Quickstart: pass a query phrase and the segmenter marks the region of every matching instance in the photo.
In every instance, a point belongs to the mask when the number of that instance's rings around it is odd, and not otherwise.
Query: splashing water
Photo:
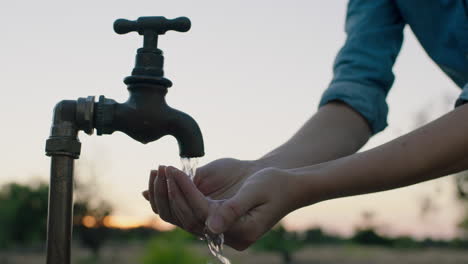
[[[182,167],[182,171],[186,173],[190,178],[193,182],[194,175],[195,176],[198,164],[198,158],[190,158],[182,157],[181,159]]]
[[[204,237],[200,238],[201,240],[205,240],[212,255],[219,260],[222,264],[232,264],[227,258],[223,256],[223,252],[224,236],[223,234],[214,234],[210,232],[206,226],[204,232]],[[187,158],[183,157],[181,160],[182,165],[182,169],[190,178],[193,182],[194,175],[195,176],[198,163],[198,159],[194,158]]]
[[[213,234],[207,230],[206,226],[205,228],[204,233],[204,239],[207,243],[209,249],[212,255],[218,259],[221,263],[226,264],[231,264],[230,260],[223,255],[224,234]]]

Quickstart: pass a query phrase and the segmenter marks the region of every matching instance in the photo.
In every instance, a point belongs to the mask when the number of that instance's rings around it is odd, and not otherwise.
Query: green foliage
[[[329,244],[327,245],[334,244],[342,244],[344,243],[344,239],[340,237],[332,235],[325,233],[322,229],[318,228],[314,228],[307,230],[305,233],[304,243],[311,244]]]
[[[137,227],[135,228],[127,229],[111,228],[107,228],[107,231],[109,240],[116,241],[124,242],[126,243],[138,241],[144,241],[148,240],[152,238],[160,232],[150,227]]]
[[[391,245],[392,243],[393,248],[402,249],[411,249],[420,248],[421,246],[419,242],[408,236],[400,236],[402,237],[398,237],[391,240]],[[429,246],[431,245],[431,242],[428,240],[424,242]]]
[[[152,264],[156,263],[161,264],[188,264],[205,263],[209,260],[188,247],[193,239],[191,235],[179,229],[176,229],[170,232],[161,233],[153,239],[149,241],[146,248],[143,256],[141,259],[141,263],[146,264]]]
[[[16,183],[11,183],[3,186],[0,190],[0,232],[0,248],[17,245],[26,246],[34,244],[43,244],[46,238],[47,226],[48,190],[48,185],[44,183],[40,183],[36,185],[24,185]],[[84,245],[96,253],[104,242],[106,237],[106,229],[103,224],[104,218],[112,213],[112,209],[105,201],[98,201],[96,198],[89,195],[80,195],[81,190],[87,190],[87,185],[80,185],[76,192],[78,196],[74,205],[74,232]],[[82,219],[86,216],[93,216],[96,222],[95,228],[88,228],[82,225]]]
[[[2,187],[0,191],[0,227],[0,247],[6,247],[15,244],[30,244],[39,242],[45,240],[46,234],[47,205],[48,203],[48,187],[44,183],[37,186],[29,186],[12,183]]]
[[[391,246],[392,242],[390,239],[383,237],[378,234],[371,228],[365,228],[367,229],[358,230],[352,238],[351,241],[358,244],[367,245],[387,246]]]
[[[99,258],[95,255],[91,255],[89,256],[77,259],[76,263],[77,262],[79,264],[99,264]]]
[[[252,246],[254,250],[271,252],[275,252],[281,255],[284,263],[290,263],[292,260],[292,254],[304,246],[304,241],[300,239],[297,234],[293,232],[289,232],[281,225],[278,226],[267,233],[258,241]]]

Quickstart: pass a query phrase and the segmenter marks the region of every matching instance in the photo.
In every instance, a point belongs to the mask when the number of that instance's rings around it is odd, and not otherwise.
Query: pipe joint
[[[77,101],[69,100],[64,100],[56,104],[54,111],[54,116],[49,138],[46,142],[45,150],[47,156],[68,156],[76,159],[80,156],[81,145],[77,136],[79,128],[76,121],[77,115]]]
[[[86,98],[80,98],[77,100],[76,115],[76,124],[78,128],[78,129],[82,130],[89,135],[92,135],[94,131],[94,113],[95,97],[93,96],[89,96]]]
[[[75,159],[78,159],[80,154],[81,147],[81,143],[76,139],[69,138],[65,137],[50,137],[46,142],[46,154],[47,156],[51,156],[60,155],[69,156]]]
[[[99,96],[99,101],[96,105],[95,124],[96,130],[98,135],[112,134],[115,130],[113,127],[115,107],[117,103],[115,100],[107,98],[106,99],[104,95]]]

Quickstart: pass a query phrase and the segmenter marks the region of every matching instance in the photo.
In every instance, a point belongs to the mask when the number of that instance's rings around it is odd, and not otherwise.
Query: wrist
[[[247,161],[249,173],[247,173],[249,176],[261,171],[264,171],[266,174],[275,175],[271,180],[277,182],[275,183],[280,183],[281,189],[277,191],[280,193],[281,198],[284,202],[286,208],[290,209],[288,213],[299,208],[304,206],[302,201],[307,193],[302,191],[305,178],[299,173],[292,169],[286,169],[280,168],[272,164],[269,160],[263,157],[256,160]]]
[[[287,170],[282,170],[284,175],[287,179],[287,180],[283,187],[284,189],[284,198],[289,205],[288,207],[293,211],[300,208],[308,206],[317,202],[316,198],[312,189],[307,187],[309,183],[310,178],[298,169],[285,169]]]
[[[318,203],[332,198],[329,195],[335,191],[331,189],[334,184],[330,182],[333,178],[332,162],[323,163],[306,167],[292,169],[286,170],[292,179],[291,182],[292,187],[296,191],[291,195],[293,195],[297,208],[303,207]]]

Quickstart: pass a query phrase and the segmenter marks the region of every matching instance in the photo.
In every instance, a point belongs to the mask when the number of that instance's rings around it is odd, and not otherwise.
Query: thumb
[[[219,234],[224,232],[228,230],[242,217],[247,214],[250,210],[254,208],[258,205],[262,203],[259,196],[258,189],[256,192],[255,188],[242,188],[235,196],[225,201],[218,206],[209,216],[206,222],[207,227],[212,233]]]

